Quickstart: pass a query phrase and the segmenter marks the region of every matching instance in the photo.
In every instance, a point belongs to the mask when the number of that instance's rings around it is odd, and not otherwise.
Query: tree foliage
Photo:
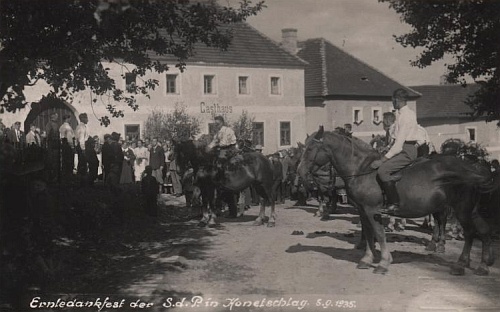
[[[241,0],[239,8],[218,6],[213,0],[196,1],[182,0],[55,0],[46,1],[28,0],[0,0],[0,110],[15,111],[26,106],[25,87],[44,79],[52,88],[48,93],[70,103],[73,93],[90,90],[93,95],[90,105],[102,98],[123,102],[135,110],[139,109],[134,94],[146,94],[158,85],[158,80],[148,79],[134,87],[131,94],[123,91],[109,75],[109,70],[101,61],[121,64],[125,71],[143,77],[148,71],[165,72],[171,64],[160,62],[154,57],[169,54],[177,59],[175,66],[183,69],[188,58],[193,55],[195,43],[201,43],[224,50],[231,44],[231,24],[243,21],[263,8],[263,2],[253,4],[248,0]],[[106,107],[112,117],[123,117],[123,111],[110,104]],[[100,121],[106,126],[109,122],[109,116],[103,116]],[[124,64],[131,64],[134,68],[127,68]]]
[[[200,132],[200,123],[197,118],[189,115],[186,111],[186,107],[176,103],[175,110],[171,113],[166,113],[162,111],[153,111],[148,117],[145,123],[144,137],[152,138],[157,137],[161,139],[173,140],[183,140],[191,138],[199,134]]]
[[[442,143],[441,148],[441,153],[447,155],[453,155],[458,157],[462,159],[466,159],[475,162],[475,163],[486,164],[488,163],[487,159],[489,155],[486,148],[475,142],[471,142],[465,143],[462,139],[451,138]]]
[[[253,135],[253,123],[255,119],[255,117],[250,115],[246,110],[243,110],[242,114],[238,117],[238,119],[231,124],[231,127],[235,133],[236,137],[241,140],[247,140],[252,141]]]
[[[430,65],[447,54],[453,57],[455,63],[446,65],[448,69],[447,78],[448,82],[465,84],[465,77],[470,76],[482,87],[472,96],[466,100],[466,104],[474,109],[474,116],[486,116],[488,121],[500,120],[500,1],[476,0],[455,0],[451,1],[433,0],[428,1],[412,0],[378,0],[382,2],[388,2],[390,7],[400,14],[402,21],[412,26],[413,30],[409,33],[395,37],[396,41],[405,47],[421,47],[425,49],[411,65],[422,68]]]

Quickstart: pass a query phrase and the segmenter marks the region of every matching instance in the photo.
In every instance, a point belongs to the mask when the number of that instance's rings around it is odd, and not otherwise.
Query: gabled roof
[[[392,97],[393,91],[399,88],[403,88],[407,90],[412,98],[417,98],[420,94],[402,85],[370,66],[338,48],[323,38],[316,38],[307,40],[298,44],[300,49],[297,55],[310,64],[305,68],[305,93],[306,97],[344,96],[347,97],[358,96],[381,97]]]
[[[423,94],[416,102],[417,112],[417,118],[432,118],[455,117],[463,117],[467,114],[473,112],[472,108],[471,108],[464,103],[468,96],[472,94],[479,89],[479,85],[475,84],[471,84],[465,86],[453,84],[455,85],[431,85],[415,86],[411,88]]]
[[[231,43],[226,51],[221,51],[219,48],[209,47],[202,43],[196,43],[194,50],[195,55],[188,59],[187,64],[221,65],[219,66],[230,65],[235,65],[255,67],[288,68],[304,68],[307,63],[283,49],[278,44],[261,33],[246,23],[236,23],[230,26],[233,37]],[[172,63],[176,62],[176,58],[171,55],[159,56],[151,55],[151,58]]]

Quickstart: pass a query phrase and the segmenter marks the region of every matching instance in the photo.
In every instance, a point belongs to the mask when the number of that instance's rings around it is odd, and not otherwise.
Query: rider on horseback
[[[224,125],[224,118],[221,116],[215,116],[215,125],[217,132],[214,137],[211,143],[207,147],[207,151],[210,151],[217,146],[218,150],[218,160],[220,160],[224,163],[229,159],[236,154],[236,145],[237,141],[236,136],[234,132],[231,128]]]
[[[396,178],[392,174],[397,172],[411,164],[417,157],[417,151],[419,135],[418,132],[418,126],[415,112],[407,106],[408,92],[403,89],[397,89],[393,94],[393,105],[396,110],[397,117],[394,126],[394,144],[385,155],[380,160],[376,160],[370,165],[374,169],[378,169],[378,177],[387,196],[387,204],[385,208],[381,210],[382,213],[393,214],[397,214],[400,206],[399,196],[396,186]]]

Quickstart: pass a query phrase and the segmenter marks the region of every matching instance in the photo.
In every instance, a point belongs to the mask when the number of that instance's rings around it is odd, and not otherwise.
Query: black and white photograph
[[[500,262],[494,259],[500,252],[500,0],[0,0],[0,312],[167,312],[411,311],[500,311]]]

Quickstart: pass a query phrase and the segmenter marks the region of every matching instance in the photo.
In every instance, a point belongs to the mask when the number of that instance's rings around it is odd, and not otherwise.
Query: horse
[[[359,211],[363,230],[367,244],[364,255],[356,267],[360,269],[369,269],[373,264],[376,239],[380,246],[381,252],[381,259],[373,272],[379,274],[386,274],[393,257],[388,250],[380,210],[384,202],[381,188],[378,183],[376,170],[370,167],[371,163],[381,157],[379,153],[366,143],[356,138],[352,138],[337,132],[325,131],[321,125],[319,130],[306,140],[306,147],[301,159],[298,169],[300,175],[305,178],[308,172],[315,172],[319,168],[329,162],[333,165],[339,176],[344,179],[348,195]],[[438,233],[434,231],[433,240],[439,235],[439,244],[444,245],[445,241],[443,225],[446,221],[446,209],[451,206],[465,218],[470,218],[471,214],[465,210],[474,203],[469,202],[467,206],[461,198],[454,193],[453,189],[458,187],[471,192],[477,187],[487,187],[491,182],[489,176],[481,173],[468,163],[451,156],[443,156],[430,159],[423,159],[404,169],[398,174],[400,178],[397,185],[401,201],[401,212],[399,217],[410,218],[419,218],[432,213],[440,224]]]
[[[238,193],[251,185],[261,198],[259,217],[254,221],[254,225],[262,225],[265,221],[265,204],[270,202],[271,210],[268,223],[268,227],[274,227],[276,220],[274,197],[272,189],[273,181],[273,175],[272,166],[268,158],[260,153],[252,151],[236,155],[227,160],[225,165],[217,159],[217,153],[212,151],[207,151],[207,142],[192,140],[185,140],[187,141],[174,142],[174,154],[182,171],[189,165],[193,168],[195,177],[195,184],[200,188],[202,200],[202,209],[203,217],[199,225],[203,226],[207,225],[212,226],[216,224],[215,219],[214,206],[215,190],[219,194],[233,194]],[[234,204],[234,196],[227,196],[229,205]]]
[[[474,272],[477,275],[489,275],[489,266],[494,264],[494,258],[491,244],[492,242],[492,235],[496,231],[500,231],[500,174],[497,174],[492,177],[493,185],[492,191],[487,193],[479,193],[479,200],[474,200],[473,194],[470,194],[458,192],[461,200],[468,201],[473,200],[475,203],[471,210],[471,205],[467,205],[468,210],[462,211],[462,213],[457,213],[456,217],[460,222],[464,230],[464,247],[457,263],[453,264],[450,273],[453,275],[465,275],[465,268],[468,268],[470,264],[470,253],[474,238],[480,238],[482,242],[482,251],[481,262]],[[467,218],[468,214],[472,214],[472,218]]]

